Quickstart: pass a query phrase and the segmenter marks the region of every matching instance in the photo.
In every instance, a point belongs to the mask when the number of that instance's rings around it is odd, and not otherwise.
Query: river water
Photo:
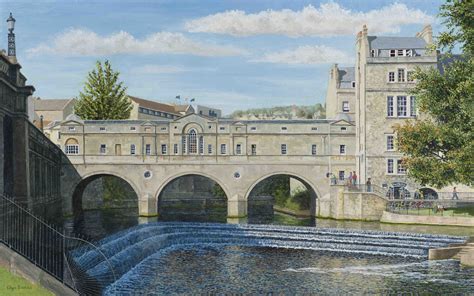
[[[127,285],[128,289],[123,290],[123,286],[117,284],[118,290],[107,290],[106,295],[179,295],[202,294],[255,294],[266,295],[289,294],[342,295],[474,295],[474,269],[463,268],[456,260],[429,261],[424,258],[417,258],[311,250],[229,245],[195,244],[174,248],[170,248],[147,265],[146,274],[149,280],[138,280]],[[322,219],[298,219],[282,214],[275,214],[269,224],[292,225],[304,227],[352,229],[359,230],[378,230],[390,232],[406,232],[474,236],[474,228],[463,227],[406,225],[394,225],[375,222],[341,221]],[[66,224],[70,231],[74,231],[99,240],[113,233],[139,225],[157,220],[137,218],[136,212],[128,210],[105,210],[100,211],[86,211],[82,220],[70,221]],[[233,221],[228,222],[247,224],[247,220]]]

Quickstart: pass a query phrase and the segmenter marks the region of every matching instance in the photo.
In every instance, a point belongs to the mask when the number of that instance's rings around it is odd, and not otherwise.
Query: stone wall
[[[386,206],[387,200],[373,193],[355,192],[346,192],[344,186],[339,185],[335,185],[330,187],[330,195],[318,198],[316,209],[317,217],[339,219],[373,221],[379,221]]]
[[[380,222],[388,223],[403,224],[415,224],[436,225],[463,226],[467,226],[474,227],[474,218],[462,217],[433,216],[421,215],[411,215],[397,214],[384,211]]]

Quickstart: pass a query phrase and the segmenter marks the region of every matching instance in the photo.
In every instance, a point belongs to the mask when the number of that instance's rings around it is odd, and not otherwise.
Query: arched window
[[[79,154],[79,146],[78,141],[74,138],[70,138],[66,141],[65,146],[65,153],[69,155],[75,155]]]
[[[192,154],[196,154],[197,152],[197,136],[196,131],[195,129],[191,129],[188,134],[188,153]]]

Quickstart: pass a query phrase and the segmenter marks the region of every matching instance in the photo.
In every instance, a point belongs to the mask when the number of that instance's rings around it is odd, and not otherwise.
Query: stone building
[[[129,96],[130,100],[132,104],[132,110],[129,119],[133,120],[142,119],[157,120],[165,118],[166,119],[175,119],[182,116],[189,114],[194,113],[194,109],[189,105],[175,105],[160,103],[155,101],[147,100],[132,96]]]
[[[334,64],[330,71],[330,73],[327,90],[326,103],[326,118],[335,118],[339,115],[353,121],[355,120],[356,100],[355,101],[356,94],[355,67],[338,67],[338,64]]]
[[[30,120],[35,126],[40,127],[42,118],[43,122],[43,126],[45,126],[52,122],[57,121],[61,121],[65,120],[68,116],[74,112],[74,106],[77,100],[73,98],[69,99],[43,99],[36,97],[32,96],[28,98],[28,115]]]

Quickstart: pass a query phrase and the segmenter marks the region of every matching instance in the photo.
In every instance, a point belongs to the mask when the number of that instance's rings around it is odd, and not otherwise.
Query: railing
[[[104,283],[109,283],[116,280],[114,272],[106,256],[93,244],[82,238],[65,236],[60,228],[46,223],[10,198],[0,194],[0,242],[24,257],[38,267],[75,291],[82,295],[100,295],[105,287]],[[98,264],[97,260],[89,262],[80,255],[91,251],[97,253],[103,262],[107,263],[108,271],[100,276],[92,277],[86,271]]]
[[[386,206],[386,211],[399,214],[414,215],[452,216],[467,217],[474,215],[474,202],[470,201],[446,200],[389,200]]]

